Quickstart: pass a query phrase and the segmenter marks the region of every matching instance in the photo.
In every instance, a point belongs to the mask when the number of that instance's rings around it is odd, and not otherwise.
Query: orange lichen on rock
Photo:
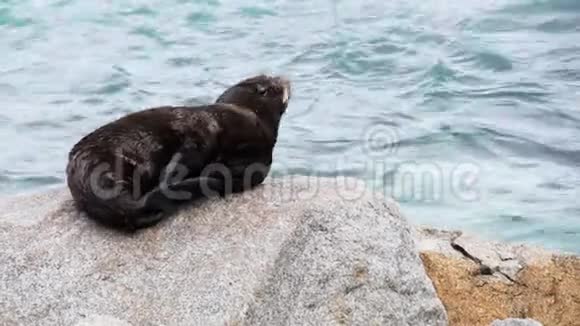
[[[425,268],[435,287],[441,300],[446,308],[448,314],[450,325],[487,326],[496,319],[517,318],[528,318],[537,320],[545,326],[580,326],[580,258],[570,256],[554,256],[548,261],[524,266],[519,272],[516,279],[509,281],[501,281],[496,277],[482,275],[480,265],[473,261],[449,256],[431,251],[423,251],[421,255]]]

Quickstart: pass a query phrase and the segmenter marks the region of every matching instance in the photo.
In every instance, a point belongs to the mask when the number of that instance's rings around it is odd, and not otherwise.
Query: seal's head
[[[236,105],[254,110],[258,115],[277,116],[278,120],[286,110],[291,94],[290,81],[283,77],[273,76],[259,75],[244,80],[229,88],[217,99],[216,103],[227,103]]]

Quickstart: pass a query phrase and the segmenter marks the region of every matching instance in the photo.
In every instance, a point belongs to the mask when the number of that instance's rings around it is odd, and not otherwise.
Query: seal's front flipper
[[[175,210],[177,203],[204,197],[210,197],[219,195],[224,187],[224,181],[216,178],[206,177],[197,177],[188,179],[168,185],[161,185],[145,195],[143,199],[143,204],[148,210],[165,211]]]

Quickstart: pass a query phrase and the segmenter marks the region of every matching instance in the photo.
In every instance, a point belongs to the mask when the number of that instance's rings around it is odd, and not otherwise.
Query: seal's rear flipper
[[[225,182],[217,178],[205,177],[197,177],[188,179],[168,185],[159,186],[144,196],[143,201],[144,205],[148,210],[161,211],[166,212],[175,210],[177,202],[184,202],[200,198],[216,196],[220,195],[223,190]]]
[[[154,213],[147,215],[137,217],[132,220],[131,224],[127,224],[127,230],[133,232],[139,229],[150,227],[155,225],[165,218],[167,213],[165,212],[157,212],[159,213]]]

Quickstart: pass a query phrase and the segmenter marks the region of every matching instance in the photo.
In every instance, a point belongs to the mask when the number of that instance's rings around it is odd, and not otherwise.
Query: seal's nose
[[[290,80],[282,76],[280,76],[275,78],[277,84],[281,86],[283,90],[282,100],[284,104],[287,104],[291,96],[291,85]]]

